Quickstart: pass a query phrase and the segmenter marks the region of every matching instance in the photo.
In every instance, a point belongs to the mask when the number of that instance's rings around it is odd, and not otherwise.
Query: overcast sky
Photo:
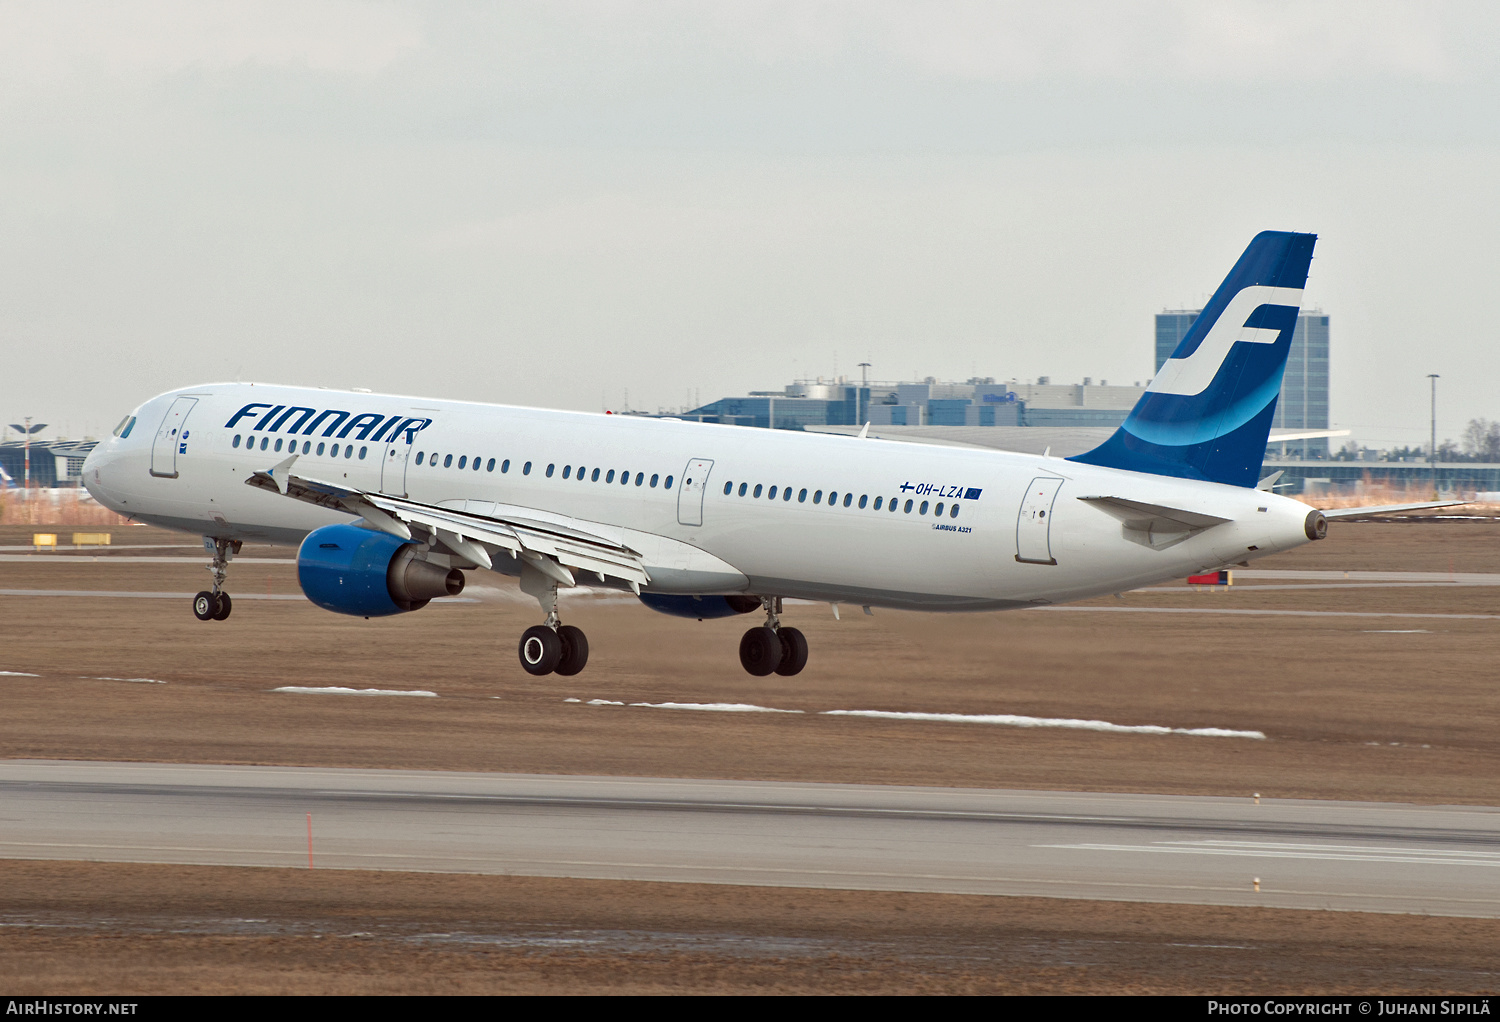
[[[73,435],[104,432],[143,399],[176,386],[235,378],[586,409],[671,406],[873,366],[871,376],[1142,381],[1152,375],[1153,313],[1203,302],[1256,231],[1282,228],[1320,234],[1306,299],[1332,316],[1334,424],[1373,444],[1426,442],[1429,373],[1439,373],[1439,435],[1457,438],[1468,418],[1500,416],[1500,5],[1481,2],[880,2],[422,2],[0,2],[0,418],[34,415]]]

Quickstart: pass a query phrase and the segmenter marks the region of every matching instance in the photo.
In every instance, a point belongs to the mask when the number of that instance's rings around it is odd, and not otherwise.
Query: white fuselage
[[[830,435],[255,384],[215,384],[166,393],[141,406],[129,435],[103,441],[84,465],[85,484],[98,501],[134,519],[218,538],[296,544],[313,528],[357,519],[245,485],[246,478],[286,460],[295,442],[299,475],[483,514],[486,502],[515,505],[561,515],[608,530],[641,553],[653,581],[643,591],[669,593],[743,593],[934,610],[988,609],[1067,601],[1121,591],[1289,549],[1305,542],[1306,505],[1264,491],[1097,467],[1050,457]],[[1229,519],[1176,541],[1155,545],[1086,498],[1108,496]]]

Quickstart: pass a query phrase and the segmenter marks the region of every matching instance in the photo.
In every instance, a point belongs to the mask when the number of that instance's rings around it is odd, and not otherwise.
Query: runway
[[[308,868],[309,853],[316,868],[395,870],[1095,899],[1500,917],[1500,808],[1172,796],[734,781],[301,768],[9,760],[0,763],[0,857]]]

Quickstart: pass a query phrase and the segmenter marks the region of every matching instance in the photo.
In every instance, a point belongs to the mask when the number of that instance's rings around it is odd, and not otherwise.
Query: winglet
[[[292,466],[299,456],[295,454],[274,466],[270,469],[253,473],[253,477],[266,479],[273,483],[282,495],[287,495]]]
[[[868,419],[858,434],[858,438],[863,439],[867,438],[871,424]]]

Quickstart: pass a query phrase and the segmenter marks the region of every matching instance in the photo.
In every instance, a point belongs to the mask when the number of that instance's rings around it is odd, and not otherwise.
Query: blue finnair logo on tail
[[[1098,448],[1071,460],[1144,472],[1251,486],[1256,483],[1301,301],[1316,235],[1263,231],[1252,242],[1115,435]]]

